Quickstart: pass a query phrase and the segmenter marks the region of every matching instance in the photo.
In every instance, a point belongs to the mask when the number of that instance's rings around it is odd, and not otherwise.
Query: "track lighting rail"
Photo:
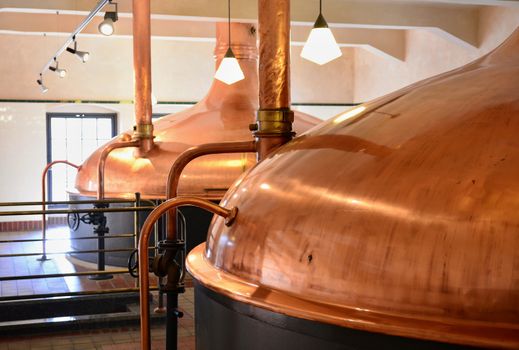
[[[64,43],[56,52],[52,57],[43,67],[40,73],[40,76],[47,70],[51,67],[57,57],[67,49],[71,43],[75,42],[77,36],[92,20],[98,12],[100,12],[105,5],[111,2],[111,0],[100,0],[96,6],[67,39]]]

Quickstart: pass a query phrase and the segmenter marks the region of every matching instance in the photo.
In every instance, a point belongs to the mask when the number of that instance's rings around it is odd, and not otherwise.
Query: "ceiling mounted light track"
[[[226,84],[230,85],[235,83],[245,78],[238,61],[235,56],[232,50],[231,45],[231,29],[230,0],[228,0],[228,43],[229,47],[216,72],[214,77],[219,80]]]
[[[84,29],[103,8],[103,7],[109,3],[112,4],[111,0],[100,0],[96,6],[67,39],[64,43],[56,52],[52,57],[44,66],[40,72],[40,77],[37,82],[41,89],[43,94],[49,90],[43,85],[43,74],[48,70],[58,72],[61,77],[63,73],[59,73],[57,65],[56,66],[52,66],[59,56],[65,51],[75,54],[83,62],[88,61],[90,55],[89,52],[83,51],[78,51],[77,48],[76,36]],[[69,47],[74,41],[74,48]]]
[[[319,0],[319,14],[313,28],[310,33],[301,53],[301,57],[308,60],[321,65],[325,64],[341,56],[342,53],[322,13],[322,0]]]
[[[106,36],[111,36],[114,32],[114,24],[118,19],[118,14],[117,3],[112,3],[110,0],[110,4],[115,6],[115,11],[106,11],[104,16],[104,20],[98,25],[98,29],[100,33]]]

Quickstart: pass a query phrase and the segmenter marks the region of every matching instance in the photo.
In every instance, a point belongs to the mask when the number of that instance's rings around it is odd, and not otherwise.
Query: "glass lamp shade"
[[[219,67],[215,74],[215,78],[229,85],[230,85],[244,79],[244,75],[239,64],[232,51],[230,47],[225,56],[221,62]]]
[[[341,56],[342,53],[331,31],[328,27],[314,27],[311,31],[301,53],[301,57],[320,65],[327,63]]]

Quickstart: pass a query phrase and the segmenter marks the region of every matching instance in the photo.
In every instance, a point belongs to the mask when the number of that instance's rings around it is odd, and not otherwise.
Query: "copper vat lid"
[[[136,156],[134,148],[118,149],[111,152],[106,163],[105,178],[105,190],[107,198],[133,197],[135,192],[140,192],[145,198],[165,198],[168,173],[173,163],[180,153],[195,145],[207,143],[230,141],[253,141],[248,125],[255,121],[258,104],[258,54],[255,30],[253,24],[232,23],[232,48],[245,75],[245,79],[231,86],[214,79],[207,96],[195,105],[182,112],[166,116],[154,122],[155,148],[143,158]],[[255,154],[234,154],[204,156],[190,163],[184,171],[179,186],[179,195],[193,195],[213,199],[220,199],[236,178],[255,163]],[[93,153],[83,164],[76,178],[76,188],[80,194],[95,196],[97,188],[97,167],[99,156],[105,145]],[[227,23],[217,23],[217,40],[215,49],[216,67],[220,63],[228,47]],[[320,120],[303,113],[295,112],[295,132],[301,133],[318,124]],[[113,139],[108,144],[117,141]]]
[[[229,297],[289,315],[353,328],[402,336],[479,346],[519,349],[519,29],[508,40],[492,53],[462,68],[428,79],[337,116],[280,148],[239,179],[226,194],[222,203],[227,209],[235,206],[240,210],[235,223],[228,228],[220,217],[213,220],[206,243],[192,251],[188,258],[188,270],[204,285]]]

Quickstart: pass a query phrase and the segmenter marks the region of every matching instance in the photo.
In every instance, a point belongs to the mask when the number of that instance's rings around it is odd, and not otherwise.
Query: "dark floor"
[[[57,333],[39,335],[4,337],[0,337],[0,350],[24,349],[28,350],[89,349],[117,350],[140,349],[140,332],[138,326],[129,327],[86,330],[79,332]],[[104,290],[118,288],[131,288],[136,286],[136,280],[128,274],[114,275],[113,279],[101,281],[90,280],[87,276],[31,279],[12,281],[0,281],[0,297],[24,296],[40,294],[83,291]],[[41,262],[36,259],[41,256],[5,257],[0,257],[0,277],[57,273],[94,270],[95,266],[81,263],[64,255],[48,255],[53,259]],[[184,317],[179,322],[179,349],[184,350],[194,349],[194,311],[193,288],[187,288],[185,293],[179,297],[179,307],[184,313]],[[0,244],[0,254],[8,254],[41,252],[41,242],[31,242],[29,243],[12,243]],[[165,325],[154,325],[151,330],[152,340],[152,349],[165,349]],[[10,233],[0,232],[0,240],[40,238],[41,232],[16,232]],[[49,241],[47,247],[48,252],[70,251],[70,243],[67,239],[62,241]],[[68,238],[68,228],[55,228],[47,230],[49,239]],[[156,278],[150,277],[152,284],[156,285]]]

